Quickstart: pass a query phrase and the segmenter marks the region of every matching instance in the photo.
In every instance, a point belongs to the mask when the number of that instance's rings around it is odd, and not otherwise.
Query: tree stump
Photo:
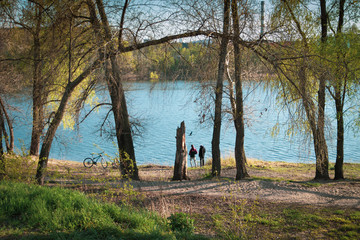
[[[189,178],[187,175],[187,150],[185,138],[185,125],[184,121],[182,121],[180,127],[177,128],[176,139],[176,152],[174,170],[173,180],[189,180]]]

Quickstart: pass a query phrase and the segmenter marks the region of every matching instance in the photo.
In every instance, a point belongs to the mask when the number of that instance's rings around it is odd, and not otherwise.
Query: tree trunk
[[[0,156],[1,160],[4,153],[3,142],[3,136],[4,126],[4,122],[3,115],[1,109],[0,110]]]
[[[13,152],[14,146],[14,132],[12,122],[9,116],[5,107],[5,105],[1,97],[0,98],[0,112],[4,113],[3,114],[2,116],[3,126],[2,134],[4,135],[6,147],[7,147],[7,151],[8,153]],[[7,134],[5,126],[5,120],[6,120],[7,125],[8,127],[9,135]],[[5,119],[4,118],[5,115]]]
[[[2,113],[1,108],[0,110],[0,180],[2,180],[4,178],[5,174],[5,166],[4,155],[3,140],[4,122],[3,114]]]
[[[328,159],[328,150],[323,130],[318,129],[317,132],[314,137],[314,146],[316,158],[316,169],[315,180],[327,180],[331,178],[329,178],[328,167],[329,166]]]
[[[343,85],[343,80],[339,77],[334,85],[335,93],[335,99],[337,126],[337,151],[335,167],[335,173],[334,180],[344,179],[343,165],[344,161],[344,121],[343,110],[346,92],[346,83],[347,79],[345,77]],[[340,0],[339,5],[339,16],[337,29],[336,40],[337,40],[339,35],[342,33],[342,29],[344,22],[344,11],[345,0]],[[343,94],[340,93],[343,86]],[[338,54],[338,61],[340,58],[340,54]]]
[[[336,105],[337,121],[337,151],[335,167],[335,173],[334,180],[337,180],[344,179],[343,167],[344,157],[344,124],[343,109],[343,105],[341,100],[340,91],[336,91],[335,100]]]
[[[42,145],[39,157],[39,161],[37,169],[36,177],[38,184],[43,185],[47,167],[48,159],[52,143],[57,129],[60,124],[62,119],[65,112],[66,106],[69,99],[74,88],[68,85],[66,88],[59,107],[56,112],[54,117],[49,127],[45,136],[45,138]]]
[[[232,0],[232,11],[233,25],[235,38],[233,42],[234,48],[235,77],[236,101],[236,105],[235,109],[234,120],[236,132],[235,150],[236,170],[237,168],[236,176],[236,180],[240,180],[246,177],[249,177],[246,167],[246,158],[244,146],[244,142],[245,130],[244,124],[243,101],[242,85],[241,76],[241,53],[240,48],[235,39],[239,37],[240,33],[239,20],[238,15],[237,0]]]
[[[2,157],[4,153],[3,142],[3,133],[5,130],[5,126],[4,122],[3,113],[1,109],[0,110],[0,157],[2,161]]]
[[[325,104],[325,94],[324,83],[320,79],[320,84],[318,94],[318,108],[317,112],[318,114],[318,118],[316,122],[315,105],[308,95],[307,91],[308,87],[306,75],[305,58],[299,71],[300,88],[303,104],[310,127],[313,137],[313,141],[316,160],[316,168],[315,179],[329,179],[328,168],[328,151],[324,133],[324,115],[323,111]]]
[[[114,115],[116,135],[117,137],[118,147],[120,159],[120,168],[123,177],[130,178],[134,180],[139,180],[138,170],[136,162],[131,129],[124,91],[123,88],[121,78],[121,72],[117,61],[115,48],[110,44],[107,49],[107,50],[110,55],[111,71],[107,70],[107,75],[106,77],[109,91],[112,103],[112,110]],[[96,0],[96,4],[101,20],[102,25],[101,26],[104,30],[104,37],[100,33],[100,27],[93,4],[90,0],[88,3],[89,9],[91,13],[91,20],[99,42],[107,42],[109,44],[112,40],[111,31],[102,0]]]
[[[314,143],[316,158],[316,172],[315,179],[322,179],[326,180],[329,179],[328,166],[329,165],[328,160],[328,150],[325,138],[324,127],[325,129],[325,106],[326,98],[325,100],[326,94],[325,92],[326,88],[326,78],[324,73],[322,73],[319,79],[318,102],[318,116],[316,134],[314,134]],[[326,0],[320,0],[321,14],[321,44],[325,43],[327,40],[327,19]]]
[[[224,14],[223,33],[224,35],[221,41],[219,61],[218,70],[217,82],[215,92],[215,108],[214,121],[212,141],[212,176],[220,176],[221,172],[220,144],[221,123],[222,119],[222,105],[223,87],[223,83],[225,67],[225,61],[227,53],[228,37],[229,26],[230,12],[230,0],[224,0]]]
[[[318,102],[318,115],[316,132],[312,134],[314,134],[314,145],[316,157],[316,170],[315,179],[319,180],[320,179],[325,180],[329,180],[328,165],[329,167],[328,152],[327,144],[326,142],[324,128],[325,130],[325,94],[326,96],[325,90],[326,86],[324,73],[322,74],[319,79]]]
[[[112,104],[112,110],[114,115],[115,127],[116,134],[120,159],[120,165],[121,173],[123,177],[128,178],[135,180],[139,180],[138,170],[136,162],[131,130],[124,91],[120,78],[120,70],[115,56],[110,56],[111,64],[111,76],[108,69],[107,72],[107,82]]]
[[[174,174],[172,180],[189,180],[189,178],[187,175],[187,150],[185,138],[185,125],[184,121],[182,121],[180,127],[177,128],[176,139],[176,152],[174,170]]]
[[[33,122],[31,139],[30,148],[30,155],[38,156],[39,154],[40,138],[42,134],[43,128],[43,107],[42,102],[43,94],[42,94],[44,85],[43,87],[41,76],[41,50],[40,35],[42,16],[40,6],[36,5],[36,23],[35,30],[33,34],[33,42],[34,40],[33,46],[34,50],[33,55],[33,62],[34,60],[33,70]]]
[[[42,95],[42,87],[40,87],[38,81],[34,80],[33,87],[33,122],[31,139],[30,148],[30,155],[39,156],[40,139],[43,129],[43,112],[42,99],[41,101]]]

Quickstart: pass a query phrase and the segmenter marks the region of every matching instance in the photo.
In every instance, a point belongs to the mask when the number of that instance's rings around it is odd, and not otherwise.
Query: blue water
[[[141,135],[134,137],[136,159],[138,164],[150,164],[173,165],[175,160],[176,140],[176,128],[180,125],[181,121],[185,121],[186,129],[186,141],[189,150],[192,143],[198,150],[200,144],[205,146],[206,150],[205,158],[211,157],[211,150],[212,128],[211,122],[200,124],[199,114],[200,106],[195,101],[199,94],[200,84],[189,82],[171,82],[154,85],[148,82],[126,83],[128,90],[126,94],[129,113],[141,121]],[[311,141],[305,141],[303,136],[288,138],[282,129],[276,137],[271,136],[271,128],[278,122],[285,123],[287,119],[287,114],[281,111],[275,106],[274,96],[261,85],[244,86],[246,124],[245,149],[247,157],[271,161],[302,162],[311,163],[315,162]],[[111,137],[105,133],[100,134],[99,129],[110,108],[102,107],[92,114],[82,122],[77,130],[64,130],[62,125],[59,129],[50,154],[50,158],[78,161],[81,161],[91,153],[104,151],[111,156],[115,156],[116,152],[115,138]],[[15,113],[15,132],[16,146],[28,148],[30,140],[31,128],[31,101],[24,98],[20,101],[16,100],[16,105],[23,110]],[[222,157],[233,156],[234,151],[235,133],[232,121],[227,121],[229,116],[224,115],[220,145]],[[360,150],[359,137],[355,137],[352,132],[347,132],[345,146],[345,162],[360,162]],[[328,139],[330,161],[335,161],[336,148],[335,133],[330,133]],[[99,99],[108,99],[107,94],[103,92],[98,92]],[[110,113],[107,123],[103,126],[113,125],[113,117]],[[92,108],[88,105],[82,115]],[[104,128],[110,131],[109,126]],[[224,103],[229,102],[225,98]],[[336,125],[332,124],[334,130]]]

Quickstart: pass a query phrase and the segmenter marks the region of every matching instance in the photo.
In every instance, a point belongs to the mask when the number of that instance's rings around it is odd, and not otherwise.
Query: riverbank
[[[156,165],[149,165],[139,166],[139,173],[141,181],[131,181],[130,183],[134,190],[138,191],[145,194],[176,195],[184,195],[195,194],[218,197],[230,195],[234,195],[242,198],[254,200],[258,199],[271,202],[295,203],[304,205],[309,204],[313,204],[325,206],[336,206],[360,208],[360,164],[344,164],[344,170],[346,179],[339,181],[330,180],[328,181],[313,181],[315,166],[312,164],[299,164],[280,162],[270,162],[248,159],[248,170],[250,178],[240,181],[233,181],[237,170],[229,163],[223,167],[221,177],[215,179],[211,178],[211,166],[192,168],[187,169],[191,181],[171,181],[173,171],[172,167]],[[126,182],[119,180],[119,170],[111,167],[104,169],[100,166],[95,166],[89,169],[84,167],[82,163],[69,161],[49,160],[49,174],[48,181],[53,184],[67,185],[71,184],[76,185],[80,183],[85,183],[90,186],[93,185],[99,186],[106,185],[114,187],[118,187],[123,186]],[[331,178],[334,171],[330,170]]]
[[[120,179],[118,169],[110,167],[104,169],[100,164],[86,169],[82,163],[49,159],[47,174],[45,185],[52,188],[57,187],[75,190],[103,202],[110,202],[120,206],[125,206],[136,211],[145,209],[151,212],[155,212],[165,219],[175,213],[181,212],[193,220],[195,231],[199,236],[212,239],[360,239],[360,164],[344,164],[346,179],[341,181],[313,181],[314,171],[314,165],[259,161],[252,159],[248,159],[248,170],[250,178],[234,182],[235,170],[231,158],[223,162],[221,178],[211,178],[210,174],[211,168],[210,164],[200,168],[188,168],[189,181],[171,181],[173,167],[154,165],[139,166],[140,181],[131,181]],[[8,162],[19,161],[14,167],[19,177],[28,172],[28,181],[32,181],[37,160],[19,157]],[[4,226],[0,232],[0,238],[12,239],[13,230],[8,229]],[[36,236],[38,229],[30,229]]]
[[[240,229],[239,223],[250,239],[264,238],[269,239],[301,239],[305,236],[309,238],[315,238],[338,239],[339,234],[351,237],[343,239],[355,239],[360,237],[360,164],[344,164],[344,170],[346,179],[341,181],[313,181],[315,168],[313,164],[299,164],[280,162],[268,162],[250,159],[248,165],[249,178],[241,181],[234,181],[236,169],[229,163],[225,163],[222,170],[222,178],[210,178],[211,165],[200,168],[189,168],[188,171],[191,181],[171,181],[173,167],[154,165],[139,166],[139,173],[141,181],[130,181],[119,180],[119,174],[118,169],[109,168],[104,170],[100,165],[87,169],[80,162],[49,160],[48,186],[60,186],[80,190],[91,196],[120,204],[127,204],[158,212],[162,217],[167,217],[176,212],[183,212],[194,218],[197,233],[208,235],[212,237],[217,236],[224,230],[232,232]]]

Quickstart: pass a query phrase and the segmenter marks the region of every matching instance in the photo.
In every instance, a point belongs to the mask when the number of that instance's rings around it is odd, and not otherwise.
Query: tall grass
[[[0,182],[0,238],[4,236],[14,238],[38,238],[93,239],[116,239],[120,238],[131,239],[176,239],[175,233],[171,232],[167,220],[145,210],[134,209],[128,206],[118,206],[114,204],[104,203],[89,198],[80,192],[59,188],[51,188],[6,181]],[[188,239],[192,238],[190,235]]]

